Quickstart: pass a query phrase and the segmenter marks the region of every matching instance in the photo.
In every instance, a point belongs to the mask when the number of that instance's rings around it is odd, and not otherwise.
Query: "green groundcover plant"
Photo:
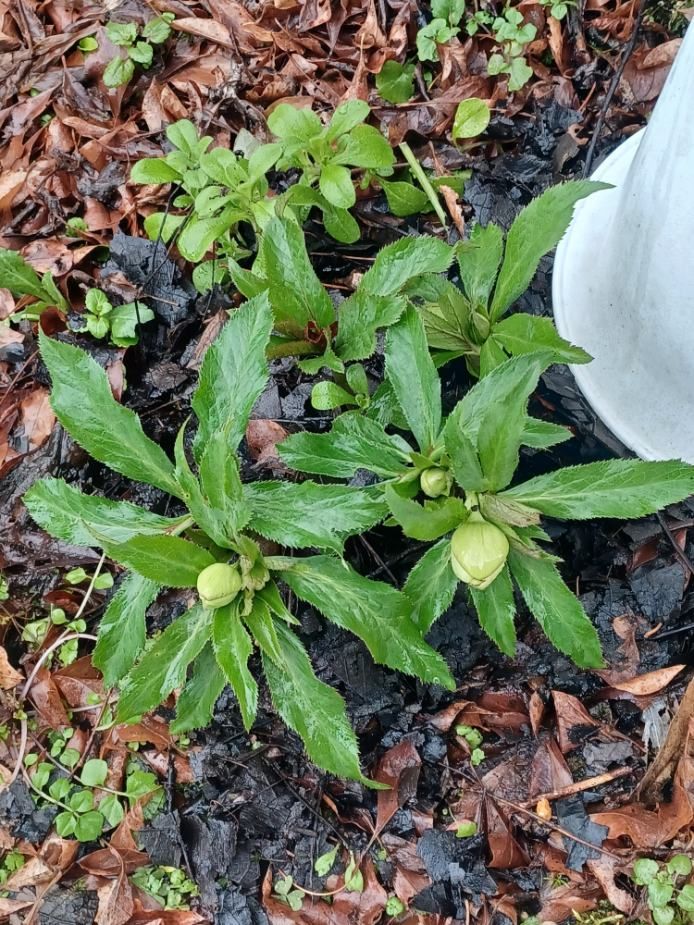
[[[371,110],[367,104],[359,100],[341,103],[326,126],[313,111],[281,103],[269,116],[268,125],[277,140],[262,145],[246,132],[241,152],[218,147],[210,150],[211,136],[200,136],[192,122],[183,119],[168,126],[166,136],[175,149],[161,158],[143,158],[132,167],[131,181],[143,184],[174,184],[181,190],[171,204],[185,213],[155,212],[145,220],[145,231],[151,239],[175,240],[182,257],[198,264],[214,246],[215,262],[207,261],[194,272],[194,282],[200,291],[227,280],[226,258],[236,259],[249,253],[238,226],[247,222],[258,235],[274,215],[285,210],[298,222],[303,222],[313,207],[321,209],[327,232],[338,240],[349,244],[359,239],[359,225],[348,210],[357,202],[352,170],[361,171],[364,186],[375,176],[382,177],[392,175],[395,156],[387,139],[375,128],[364,123]],[[300,171],[299,181],[278,197],[270,192],[267,174],[272,168]]]
[[[238,310],[206,353],[192,404],[199,425],[191,446],[197,475],[189,463],[184,424],[177,438],[173,460],[145,434],[136,415],[113,400],[106,374],[86,352],[41,335],[41,353],[52,379],[51,403],[58,419],[72,437],[95,458],[124,476],[153,485],[178,499],[188,512],[177,517],[164,517],[128,503],[83,494],[60,479],[39,480],[24,497],[33,518],[52,535],[80,546],[96,546],[129,570],[102,618],[93,659],[108,686],[122,685],[116,720],[133,721],[182,688],[172,729],[178,733],[207,723],[223,687],[229,683],[236,695],[246,729],[253,725],[259,690],[248,661],[257,646],[272,700],[283,720],[300,734],[313,761],[338,775],[362,780],[357,743],[340,696],[316,677],[304,647],[292,628],[297,622],[281,598],[281,586],[363,640],[376,661],[434,683],[455,687],[444,660],[425,642],[410,615],[411,603],[401,591],[358,575],[341,557],[344,541],[380,521],[386,513],[383,495],[338,485],[270,481],[242,484],[237,454],[252,408],[268,382],[266,350],[273,323],[269,297],[262,293]],[[163,588],[185,589],[191,606],[147,645],[145,611]],[[319,553],[300,556],[275,555],[266,541],[289,550],[318,549]]]
[[[599,667],[603,661],[598,636],[578,599],[569,590],[556,567],[559,560],[541,545],[551,540],[540,524],[542,516],[558,519],[626,518],[641,517],[694,494],[694,467],[678,461],[613,460],[559,469],[518,484],[513,484],[522,445],[547,446],[571,436],[567,429],[528,418],[528,403],[542,373],[555,359],[553,352],[527,354],[507,359],[476,384],[445,419],[442,413],[441,382],[429,352],[422,320],[411,306],[386,334],[386,376],[415,446],[397,434],[391,434],[377,421],[354,412],[342,415],[327,434],[295,434],[279,445],[281,456],[294,469],[335,478],[351,478],[361,468],[378,475],[391,518],[409,538],[434,544],[414,566],[403,589],[412,603],[412,617],[424,634],[450,604],[459,582],[465,583],[483,629],[505,654],[514,655],[516,642],[514,582],[529,609],[553,644],[582,667]],[[428,499],[421,503],[415,497],[421,492]]]
[[[687,882],[691,877],[693,868],[691,857],[684,854],[676,854],[665,863],[661,863],[651,858],[641,858],[635,861],[631,877],[634,883],[646,887],[646,901],[655,925],[685,925],[694,921],[694,884]]]
[[[135,22],[124,23],[112,21],[105,26],[107,38],[124,52],[113,57],[104,70],[103,81],[106,87],[115,88],[128,83],[133,78],[136,63],[147,70],[153,64],[154,46],[162,44],[168,39],[171,33],[171,24],[175,18],[174,13],[166,12],[151,19],[142,28]]]
[[[435,280],[417,281],[411,286],[414,295],[419,287],[422,300],[421,311],[430,347],[437,353],[437,364],[463,356],[472,375],[484,375],[512,356],[543,349],[551,351],[557,362],[585,363],[591,358],[581,347],[573,346],[559,336],[551,319],[519,313],[504,317],[511,307],[530,285],[542,258],[557,245],[569,225],[575,204],[581,199],[610,186],[592,181],[571,181],[549,188],[521,211],[505,236],[498,224],[476,225],[469,239],[457,245],[456,251],[461,287],[457,286],[442,276]]]

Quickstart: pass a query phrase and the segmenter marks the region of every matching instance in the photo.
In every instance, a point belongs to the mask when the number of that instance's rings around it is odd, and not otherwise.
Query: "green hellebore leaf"
[[[125,543],[119,544],[104,542],[103,547],[111,558],[156,583],[166,587],[195,588],[199,572],[216,561],[206,549],[180,537],[167,535],[151,536],[143,535],[134,537]]]
[[[386,375],[392,386],[404,415],[421,451],[427,453],[433,446],[441,430],[441,385],[439,377],[429,352],[422,321],[414,308],[408,308],[398,323],[389,329],[386,336]]]
[[[350,412],[339,416],[335,421],[331,430],[326,434],[299,433],[289,436],[278,447],[281,458],[291,467],[299,471],[339,478],[351,478],[360,467],[371,471],[383,478],[392,478],[405,471],[410,448],[401,438],[388,435],[381,425],[357,412]]]
[[[177,701],[176,708],[176,716],[170,727],[172,734],[178,734],[209,725],[212,718],[215,705],[226,684],[226,678],[217,661],[212,645],[208,642],[193,662],[190,677]]]
[[[119,683],[126,675],[144,648],[146,636],[146,610],[155,599],[160,589],[158,584],[135,573],[130,573],[126,577],[110,601],[99,625],[97,642],[92,657],[93,664],[103,673],[105,686],[112,687]]]
[[[564,519],[588,519],[606,517],[625,519],[641,517],[655,512],[668,505],[682,500],[694,494],[694,466],[678,461],[609,460],[564,468],[532,479],[505,492],[501,495],[521,502],[548,516]]]
[[[246,486],[246,495],[253,512],[249,526],[260,535],[291,548],[315,547],[340,553],[347,536],[363,532],[376,524],[385,516],[386,510],[383,502],[356,488],[334,485],[322,485],[309,481],[301,483],[265,481]]]
[[[422,633],[426,634],[435,621],[450,607],[459,582],[450,565],[451,555],[450,537],[445,537],[425,552],[412,569],[402,590],[413,604],[411,618]]]
[[[422,541],[431,541],[449,533],[466,520],[468,512],[463,499],[450,497],[440,501],[427,501],[424,505],[400,496],[390,484],[385,486],[385,497],[391,514],[403,530],[406,536]]]
[[[362,577],[339,559],[328,556],[315,556],[296,560],[288,560],[288,568],[282,572],[283,579],[298,596],[315,607],[333,622],[355,634],[364,641],[376,662],[415,676],[430,683],[439,684],[453,689],[455,685],[444,660],[422,638],[410,615],[410,605],[407,597],[388,585]]]
[[[238,700],[245,728],[249,731],[254,721],[257,709],[258,691],[257,684],[248,667],[248,662],[253,650],[253,642],[241,621],[238,601],[233,601],[228,605],[214,612],[212,635],[214,651],[217,662]]]
[[[213,612],[208,611],[196,604],[181,616],[175,619],[153,643],[125,679],[117,709],[117,722],[131,722],[153,709],[166,699],[172,691],[184,685],[187,667],[199,654],[210,637]]]
[[[119,404],[113,397],[106,373],[87,353],[75,347],[52,339],[40,332],[39,339],[42,357],[50,373],[52,382],[51,404],[58,420],[73,438],[93,457],[126,477],[151,484],[177,496],[179,491],[175,478],[173,465],[159,445],[145,435],[139,419],[133,412]]]
[[[591,361],[591,356],[581,348],[573,345],[560,337],[551,319],[529,315],[524,313],[517,313],[497,323],[492,330],[493,339],[509,354],[516,355],[544,350],[551,351],[556,362],[571,363],[586,363]]]
[[[604,664],[598,635],[580,602],[570,591],[553,563],[546,559],[531,558],[511,548],[508,561],[511,572],[529,609],[555,647],[569,656],[581,668],[599,668]]]
[[[490,121],[491,114],[488,106],[483,100],[473,97],[460,102],[455,112],[452,130],[452,137],[454,141],[477,137],[485,131]]]
[[[511,657],[515,656],[516,644],[516,635],[514,621],[516,609],[512,585],[508,569],[506,567],[485,590],[479,590],[472,587],[468,589],[482,628],[503,653]]]
[[[159,534],[170,532],[178,526],[184,518],[171,518],[152,513],[128,502],[117,502],[95,495],[86,495],[69,485],[61,479],[47,478],[36,481],[24,496],[23,501],[35,521],[52,536],[77,546],[96,546],[95,533],[115,543],[122,543],[139,534]]]
[[[310,759],[320,767],[336,775],[374,786],[361,774],[358,742],[347,717],[344,702],[337,692],[317,678],[305,649],[294,633],[282,624],[277,624],[277,630],[285,659],[281,669],[268,657],[263,654],[263,665],[273,703],[284,722],[299,734],[303,741]]]
[[[198,384],[192,400],[192,406],[198,418],[199,427],[194,446],[196,458],[200,459],[206,443],[219,433],[226,435],[228,451],[234,453],[244,436],[252,408],[267,383],[268,371],[265,353],[272,325],[272,315],[267,294],[263,293],[247,302],[234,312],[220,334],[207,351],[200,372]]]
[[[557,245],[571,221],[575,204],[581,199],[600,190],[610,188],[609,184],[583,180],[564,183],[551,187],[522,210],[513,223],[507,235],[504,259],[498,278],[491,307],[492,321],[498,320],[529,286],[537,269],[540,259]]]

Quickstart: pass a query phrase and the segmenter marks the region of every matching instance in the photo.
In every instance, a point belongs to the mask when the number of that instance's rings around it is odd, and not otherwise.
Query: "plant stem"
[[[436,191],[432,185],[408,144],[406,142],[402,142],[399,147],[408,163],[413,174],[421,185],[437,215],[444,229],[448,227],[445,213],[442,207]]]

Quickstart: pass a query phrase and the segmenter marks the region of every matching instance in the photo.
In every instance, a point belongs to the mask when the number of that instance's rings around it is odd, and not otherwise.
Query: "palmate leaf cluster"
[[[382,498],[361,490],[339,485],[266,481],[243,485],[236,454],[254,404],[268,381],[266,349],[273,321],[269,300],[263,293],[235,313],[205,357],[192,404],[198,423],[189,463],[184,427],[178,436],[173,460],[145,434],[136,415],[113,400],[105,373],[86,352],[41,335],[41,351],[53,383],[51,402],[61,424],[92,456],[126,477],[156,486],[179,500],[187,512],[177,517],[159,516],[132,504],[86,495],[59,479],[40,480],[24,497],[33,518],[54,536],[77,545],[97,546],[129,570],[102,618],[94,659],[108,685],[121,684],[117,719],[129,722],[159,705],[174,691],[182,688],[172,729],[179,732],[208,723],[223,686],[232,685],[247,729],[254,723],[259,689],[248,661],[257,648],[275,708],[287,724],[301,735],[314,762],[341,776],[360,778],[358,747],[340,696],[316,677],[305,649],[293,630],[296,619],[287,609],[279,589],[284,586],[340,626],[359,635],[377,661],[429,682],[454,686],[444,660],[428,646],[410,617],[409,599],[393,587],[361,577],[341,557],[344,540],[378,523],[387,512]],[[214,562],[236,562],[243,578],[243,590],[230,604],[211,611],[194,598],[198,574]],[[164,588],[190,589],[191,606],[145,649],[147,608]],[[317,549],[318,554],[288,556],[268,555],[268,540],[288,550]]]

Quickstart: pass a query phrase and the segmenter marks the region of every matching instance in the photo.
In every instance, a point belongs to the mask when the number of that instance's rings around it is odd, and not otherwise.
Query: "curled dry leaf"
[[[0,646],[0,689],[5,690],[10,690],[17,686],[23,679],[23,675],[14,668],[9,662],[8,656],[5,648]]]
[[[377,801],[377,819],[375,833],[380,833],[397,811],[416,794],[422,760],[414,746],[409,740],[403,740],[384,754],[380,760],[373,778],[381,783],[389,785],[390,789],[379,791]]]
[[[582,704],[576,697],[561,691],[553,690],[552,696],[556,714],[558,739],[561,751],[565,754],[579,746],[588,734],[595,730],[600,725],[588,712]]]
[[[652,695],[664,689],[687,666],[683,665],[675,665],[644,674],[628,680],[615,682],[611,686],[617,690],[633,694],[635,696],[647,696]]]

